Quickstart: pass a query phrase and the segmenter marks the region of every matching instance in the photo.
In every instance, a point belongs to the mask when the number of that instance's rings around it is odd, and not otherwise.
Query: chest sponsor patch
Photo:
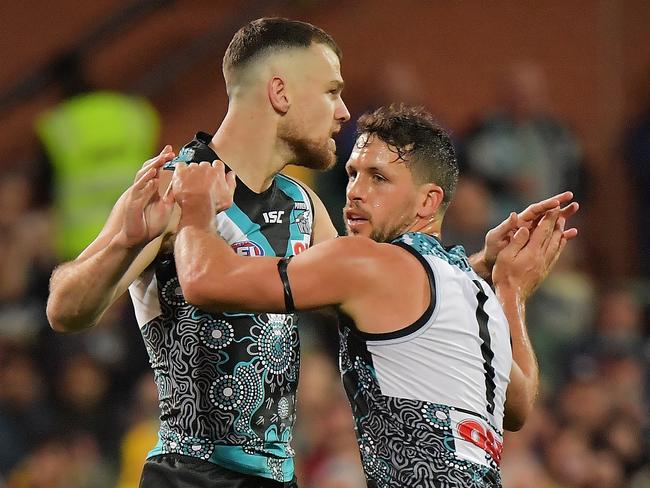
[[[478,417],[457,411],[451,411],[451,421],[457,455],[467,460],[487,466],[491,466],[489,460],[498,466],[500,465],[503,446],[503,440],[484,420]]]

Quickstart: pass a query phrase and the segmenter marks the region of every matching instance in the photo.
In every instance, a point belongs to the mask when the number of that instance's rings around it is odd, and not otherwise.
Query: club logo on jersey
[[[231,246],[236,253],[241,256],[264,256],[264,252],[263,248],[256,243],[248,240],[234,243]]]
[[[265,223],[283,223],[283,222],[282,218],[285,212],[286,211],[268,211],[270,212],[265,212],[264,211],[263,216]]]
[[[304,202],[295,202],[294,209],[295,218],[295,222],[298,227],[299,231],[304,234],[311,234],[311,213],[308,205]]]

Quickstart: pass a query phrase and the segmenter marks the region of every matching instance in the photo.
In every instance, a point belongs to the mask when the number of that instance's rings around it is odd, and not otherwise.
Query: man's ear
[[[424,219],[429,219],[437,215],[442,205],[444,197],[444,190],[439,186],[434,183],[429,183],[422,185],[421,191],[422,191],[421,195],[420,206],[418,212],[418,216]]]
[[[269,80],[267,88],[269,100],[274,109],[280,114],[284,114],[288,111],[291,104],[289,98],[285,81],[281,76],[274,76]]]

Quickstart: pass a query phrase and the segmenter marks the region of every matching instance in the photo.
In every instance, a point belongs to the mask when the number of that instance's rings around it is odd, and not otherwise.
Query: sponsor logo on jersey
[[[302,241],[292,240],[290,241],[291,245],[291,248],[293,252],[293,255],[297,255],[302,252],[309,248],[309,242],[308,240]]]
[[[487,453],[494,463],[498,466],[500,465],[503,446],[502,440],[487,423],[480,418],[457,411],[453,411],[451,416],[455,440],[456,452],[459,456],[466,459],[480,464],[487,465],[485,455]]]
[[[241,256],[264,256],[264,251],[262,247],[256,243],[248,240],[234,243],[231,246],[236,253]]]
[[[282,219],[285,212],[286,211],[279,210],[281,211],[275,211],[263,212],[263,216],[265,223],[283,223]]]

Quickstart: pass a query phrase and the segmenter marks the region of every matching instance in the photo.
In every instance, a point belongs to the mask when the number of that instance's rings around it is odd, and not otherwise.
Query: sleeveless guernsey
[[[360,332],[348,316],[342,316],[340,326],[340,365],[345,389],[352,407],[363,467],[370,487],[385,488],[409,487],[428,488],[500,487],[499,465],[503,438],[504,404],[512,360],[508,323],[493,291],[471,268],[461,246],[446,250],[434,237],[420,233],[408,233],[393,241],[417,257],[428,274],[431,287],[431,304],[420,319],[406,328],[391,333],[371,334]]]

